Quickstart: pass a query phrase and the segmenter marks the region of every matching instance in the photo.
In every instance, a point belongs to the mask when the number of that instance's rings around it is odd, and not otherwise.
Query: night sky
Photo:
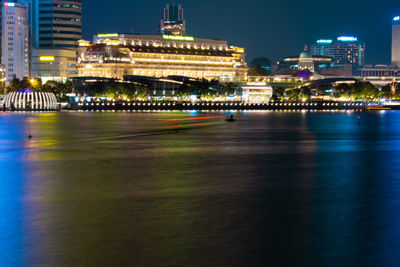
[[[187,35],[198,37],[228,40],[229,44],[246,47],[248,63],[255,57],[266,56],[273,60],[279,60],[287,56],[299,55],[305,44],[310,44],[321,38],[335,38],[340,35],[347,35],[356,36],[367,44],[366,57],[366,64],[390,64],[391,42],[391,20],[394,15],[400,14],[400,1],[390,0],[346,0],[318,1],[314,0],[304,1],[275,0],[271,1],[255,0],[205,0],[199,1],[178,1],[183,4],[187,26]],[[92,40],[93,34],[111,32],[129,32],[133,28],[135,33],[155,34],[161,17],[163,7],[169,1],[163,0],[145,0],[141,1],[115,0],[111,1],[97,0],[83,0],[83,35],[85,39]]]

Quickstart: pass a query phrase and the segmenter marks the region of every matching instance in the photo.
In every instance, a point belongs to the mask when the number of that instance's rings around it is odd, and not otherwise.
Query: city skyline
[[[246,48],[249,60],[261,56],[265,56],[275,60],[279,60],[286,56],[300,53],[305,44],[310,44],[320,39],[343,35],[357,36],[361,40],[367,44],[366,64],[390,64],[391,56],[391,26],[392,18],[400,13],[400,4],[390,0],[385,5],[377,6],[371,1],[355,1],[348,3],[341,0],[328,9],[313,1],[306,5],[299,3],[258,3],[252,0],[245,6],[238,1],[224,1],[213,2],[206,0],[201,2],[178,1],[185,10],[185,18],[187,22],[187,35],[206,38],[226,39],[231,43],[235,43]],[[168,1],[159,0],[148,2],[134,2],[128,3],[116,1],[105,9],[100,5],[92,0],[88,0],[83,3],[84,7],[83,24],[83,37],[90,40],[94,34],[102,32],[119,32],[156,33],[163,8]]]

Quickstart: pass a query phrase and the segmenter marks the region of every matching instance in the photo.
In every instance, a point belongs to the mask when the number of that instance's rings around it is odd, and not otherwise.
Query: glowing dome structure
[[[43,92],[27,92],[21,91],[23,92],[12,92],[6,95],[3,102],[3,109],[7,110],[24,111],[42,111],[57,110],[57,102],[56,97],[53,93]]]

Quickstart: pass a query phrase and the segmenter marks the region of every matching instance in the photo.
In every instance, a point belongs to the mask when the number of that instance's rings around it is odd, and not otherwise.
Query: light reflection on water
[[[354,113],[306,112],[237,112],[238,123],[224,123],[225,113],[189,112],[121,113],[62,112],[58,113],[0,113],[0,169],[2,173],[0,188],[0,243],[3,265],[87,266],[173,266],[213,266],[286,264],[307,265],[395,265],[399,263],[397,256],[400,246],[399,178],[400,128],[400,112],[362,113],[360,126]],[[204,120],[185,121],[185,118],[208,117]],[[30,132],[33,136],[32,141],[26,137]]]

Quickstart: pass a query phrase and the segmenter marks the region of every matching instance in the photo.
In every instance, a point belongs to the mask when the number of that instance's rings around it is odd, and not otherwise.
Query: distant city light
[[[117,33],[108,33],[104,34],[98,34],[97,37],[102,38],[113,37],[117,37],[120,35]]]
[[[39,59],[41,61],[54,61],[55,59],[55,57],[53,56],[40,56]]]
[[[320,39],[322,40],[318,40],[317,43],[322,44],[331,44],[332,42],[332,40],[328,40]]]
[[[173,40],[184,41],[194,41],[194,37],[188,36],[183,36],[167,35],[163,35],[163,39]]]
[[[397,16],[392,19],[395,21],[399,21],[400,20],[400,16]]]
[[[337,38],[338,41],[349,42],[353,42],[358,41],[358,38],[354,37],[350,37],[342,36]]]

